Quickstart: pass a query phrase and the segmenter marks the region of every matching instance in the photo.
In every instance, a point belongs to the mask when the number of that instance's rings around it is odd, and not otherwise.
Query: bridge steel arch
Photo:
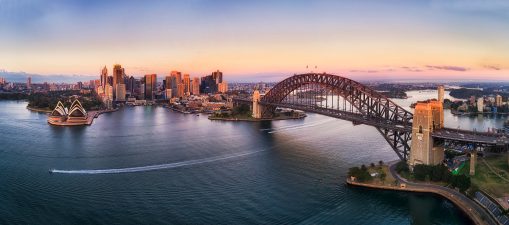
[[[330,116],[362,123],[373,126],[378,130],[400,158],[407,161],[410,150],[411,133],[413,114],[396,104],[385,96],[356,81],[336,75],[323,73],[307,73],[292,76],[278,83],[260,100],[260,104],[264,105],[263,117],[272,117],[275,111],[276,107],[280,106],[290,108],[300,109],[306,111],[310,111]],[[343,98],[357,110],[358,118],[363,118],[359,121],[353,120],[350,112],[327,109],[321,109],[314,105],[306,108],[296,105],[282,104],[284,99],[292,92],[305,85],[317,84],[337,95]],[[369,121],[379,121],[369,123]]]

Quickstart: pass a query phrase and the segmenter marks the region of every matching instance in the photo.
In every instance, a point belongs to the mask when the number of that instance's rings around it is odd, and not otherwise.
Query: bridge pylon
[[[253,93],[252,100],[252,117],[257,119],[261,119],[262,118],[263,110],[263,106],[264,105],[260,104],[261,96],[259,90],[255,90]]]
[[[412,129],[412,140],[410,152],[410,158],[408,162],[409,166],[412,168],[416,165],[420,164],[431,165],[436,165],[440,163],[444,160],[444,142],[438,139],[434,139],[432,135],[434,130],[443,128],[444,117],[443,110],[443,105],[440,101],[434,100],[430,100],[425,102],[418,102],[415,106]]]

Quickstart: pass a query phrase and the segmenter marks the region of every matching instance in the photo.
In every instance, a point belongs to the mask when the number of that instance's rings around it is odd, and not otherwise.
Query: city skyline
[[[125,65],[126,74],[141,76],[152,73],[166,75],[172,70],[186,71],[192,76],[201,76],[218,69],[228,74],[235,81],[268,79],[274,82],[291,74],[313,71],[334,73],[358,79],[477,79],[504,80],[509,70],[509,46],[506,41],[509,37],[507,26],[509,19],[509,4],[502,1],[371,1],[360,3],[345,1],[336,2],[320,1],[237,2],[233,1],[144,2],[130,1],[77,1],[55,2],[1,0],[0,9],[1,27],[0,58],[3,63],[0,68],[6,71],[23,71],[30,74],[54,75],[55,74],[96,76],[106,61],[109,67],[116,63]]]

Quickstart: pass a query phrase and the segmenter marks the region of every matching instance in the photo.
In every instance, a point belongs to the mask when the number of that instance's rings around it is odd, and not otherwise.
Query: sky
[[[400,0],[353,0],[349,1],[315,0],[269,0],[249,1],[227,0],[144,1],[132,0],[50,0],[0,0],[0,69],[6,71],[20,71],[33,74],[52,75],[56,74],[97,76],[104,65],[111,71],[113,64],[121,64],[129,75],[139,76],[153,72],[163,76],[175,69],[196,76],[202,76],[218,69],[233,81],[252,80],[274,80],[297,73],[314,72],[327,72],[357,79],[472,79],[509,80],[509,1],[501,0]]]

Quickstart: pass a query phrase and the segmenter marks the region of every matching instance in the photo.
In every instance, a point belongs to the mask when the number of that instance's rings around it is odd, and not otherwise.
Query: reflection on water
[[[175,113],[161,107],[128,107],[114,113],[101,115],[92,126],[78,127],[53,127],[46,124],[46,115],[27,111],[24,102],[2,101],[0,105],[0,134],[2,146],[0,152],[0,224],[236,224],[469,224],[465,216],[445,200],[431,196],[350,188],[343,184],[348,167],[374,162],[394,160],[398,157],[374,128],[362,125],[354,126],[349,122],[312,114],[302,120],[266,121],[260,123],[209,121],[205,115],[197,116]],[[49,174],[48,169],[73,170],[92,170],[141,167],[153,165],[179,165],[185,162],[201,162],[184,166],[172,166],[144,172],[113,174]],[[202,159],[216,159],[253,152],[258,153],[218,160],[196,161]]]

